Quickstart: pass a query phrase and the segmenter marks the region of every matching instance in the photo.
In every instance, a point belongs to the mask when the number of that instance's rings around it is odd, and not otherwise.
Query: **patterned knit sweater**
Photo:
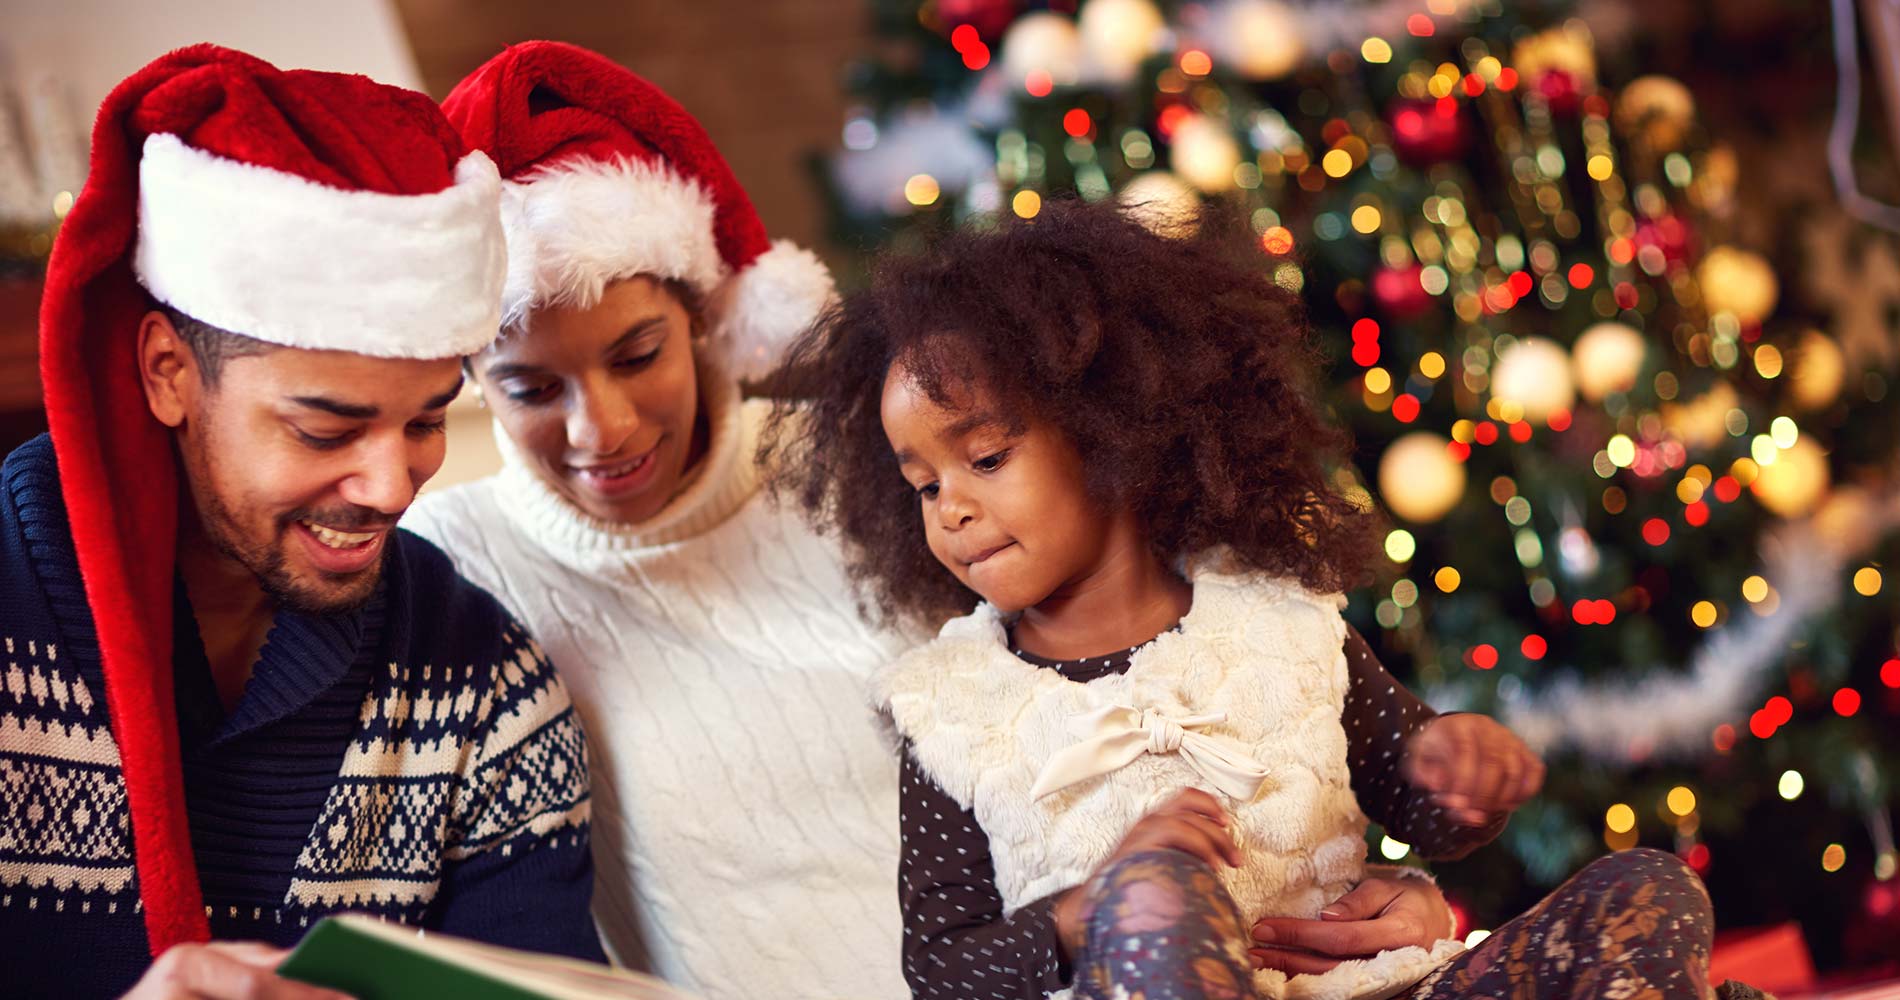
[[[279,613],[247,687],[229,714],[220,703],[183,587],[178,587],[174,664],[191,841],[214,936],[289,945],[323,915],[347,909],[511,946],[600,958],[590,920],[589,802],[582,735],[567,697],[534,643],[492,598],[459,579],[438,550],[398,531],[377,597],[361,613],[323,618]],[[13,452],[0,470],[0,895],[0,960],[7,996],[109,996],[125,991],[149,964],[123,781],[108,714],[94,628],[67,528],[51,442],[43,436]]]
[[[761,494],[753,459],[762,403],[740,403],[735,385],[702,366],[701,400],[710,421],[710,446],[689,481],[658,516],[631,528],[592,521],[540,483],[498,433],[507,464],[498,476],[422,498],[404,525],[437,542],[469,578],[491,590],[531,627],[558,665],[582,716],[594,765],[595,913],[610,954],[718,1000],[752,997],[888,1000],[909,995],[899,968],[901,929],[896,890],[898,760],[867,701],[867,676],[918,638],[877,631],[862,623],[836,547]]]

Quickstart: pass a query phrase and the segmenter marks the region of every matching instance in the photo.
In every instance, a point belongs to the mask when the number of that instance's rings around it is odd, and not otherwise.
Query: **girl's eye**
[[[978,459],[972,463],[974,468],[983,472],[992,472],[999,468],[1007,459],[1010,452],[1006,449]]]
[[[936,499],[939,491],[939,483],[933,482],[920,487],[916,490],[917,494],[922,498],[926,500]]]

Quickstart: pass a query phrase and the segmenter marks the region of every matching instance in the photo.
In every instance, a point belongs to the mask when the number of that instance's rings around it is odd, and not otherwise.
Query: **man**
[[[7,995],[138,996],[311,995],[269,971],[316,919],[346,909],[509,945],[599,959],[589,908],[588,794],[581,736],[566,696],[531,638],[487,595],[458,578],[440,552],[394,524],[443,457],[443,410],[462,386],[459,360],[494,337],[503,269],[496,169],[481,153],[468,153],[427,97],[346,75],[280,70],[242,53],[201,45],[166,55],[127,80],[101,106],[87,185],[65,222],[50,264],[40,328],[50,433],[6,457],[0,488],[0,973]]]

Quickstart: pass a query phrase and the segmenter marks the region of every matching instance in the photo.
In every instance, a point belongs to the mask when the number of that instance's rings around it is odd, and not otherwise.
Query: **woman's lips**
[[[583,487],[602,497],[613,498],[637,492],[651,483],[658,467],[657,459],[659,448],[657,444],[640,456],[621,462],[596,464],[584,467],[569,466],[572,476]]]

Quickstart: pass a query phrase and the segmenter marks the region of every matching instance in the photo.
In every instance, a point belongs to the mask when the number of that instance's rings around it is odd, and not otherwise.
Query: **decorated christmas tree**
[[[1182,209],[1208,198],[1249,209],[1271,279],[1302,294],[1334,355],[1331,404],[1359,441],[1355,465],[1336,474],[1392,516],[1381,580],[1353,596],[1349,614],[1393,670],[1441,709],[1470,708],[1502,717],[1547,756],[1547,787],[1492,847],[1439,873],[1472,928],[1507,919],[1598,852],[1642,844],[1676,851],[1706,877],[1725,925],[1800,919],[1822,965],[1900,957],[1900,887],[1892,825],[1900,720],[1900,489],[1894,477],[1900,422],[1887,368],[1845,354],[1818,317],[1779,301],[1777,273],[1759,248],[1736,243],[1737,156],[1702,127],[1690,89],[1665,75],[1617,74],[1568,3],[1447,0],[1290,5],[1274,2],[876,0],[881,47],[852,72],[859,104],[823,172],[839,241],[866,249],[913,246],[934,231],[1012,214],[1033,219],[1048,198],[1116,199],[1161,229],[1188,224]],[[1401,861],[1409,849],[1374,830],[1374,851]]]

